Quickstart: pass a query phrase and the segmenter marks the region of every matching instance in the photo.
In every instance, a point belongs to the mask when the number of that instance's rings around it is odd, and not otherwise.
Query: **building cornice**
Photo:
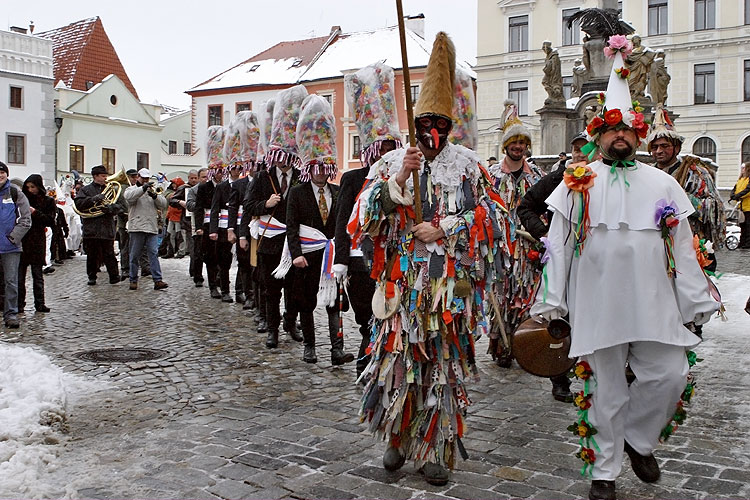
[[[78,113],[67,110],[58,110],[59,116],[62,118],[69,118],[78,120],[94,122],[102,124],[115,124],[135,128],[144,129],[148,129],[156,131],[163,129],[163,125],[155,124],[150,124],[128,119],[113,117],[108,117]]]

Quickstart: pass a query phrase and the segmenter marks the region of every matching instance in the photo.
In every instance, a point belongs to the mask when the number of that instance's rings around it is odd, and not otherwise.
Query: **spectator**
[[[155,290],[162,290],[169,286],[163,280],[158,255],[158,210],[166,210],[167,202],[163,195],[156,193],[150,180],[151,172],[144,168],[138,171],[139,178],[135,186],[129,187],[125,192],[125,199],[129,206],[128,230],[130,237],[130,290],[137,290],[139,261],[144,245],[148,256]]]
[[[498,162],[497,158],[494,156],[490,156],[487,161],[488,166],[491,166],[497,164]]]
[[[177,177],[172,180],[172,183],[176,188],[173,194],[168,197],[169,201],[169,207],[167,210],[167,233],[170,240],[170,244],[176,258],[180,259],[184,257],[186,253],[187,243],[186,232],[182,225],[185,209],[179,204],[179,200],[185,200],[185,183],[181,178]]]
[[[24,183],[22,191],[27,198],[30,206],[31,220],[31,227],[23,238],[22,243],[23,250],[18,271],[18,311],[23,312],[25,307],[26,291],[25,285],[27,270],[30,266],[33,282],[34,306],[37,312],[47,312],[51,310],[45,305],[44,288],[44,281],[42,269],[46,262],[46,231],[54,226],[57,208],[54,199],[47,195],[41,175],[33,174],[28,177]]]
[[[116,203],[103,204],[105,197],[103,192],[107,183],[107,169],[100,164],[91,169],[93,181],[77,191],[74,201],[77,209],[82,212],[86,212],[98,207],[95,211],[98,215],[81,217],[83,229],[83,247],[87,257],[86,265],[88,278],[88,285],[96,285],[98,271],[101,264],[105,264],[110,280],[110,284],[119,283],[120,279],[117,260],[114,251],[115,232],[116,230],[114,216],[121,211],[120,205]]]
[[[55,264],[63,264],[64,259],[70,258],[67,254],[67,250],[65,240],[69,234],[69,227],[66,220],[65,214],[62,208],[56,205],[56,214],[55,223],[53,227],[53,235],[51,249],[52,258]]]
[[[2,201],[0,205],[0,229],[6,237],[4,239],[0,238],[0,259],[4,276],[4,323],[7,328],[16,328],[20,326],[17,316],[18,312],[18,270],[22,248],[22,239],[31,226],[31,215],[27,197],[8,181],[9,170],[6,164],[0,161],[0,197]]]
[[[738,201],[738,207],[742,212],[745,220],[740,224],[741,234],[738,248],[750,249],[750,163],[744,163],[740,176],[733,189],[730,200]]]

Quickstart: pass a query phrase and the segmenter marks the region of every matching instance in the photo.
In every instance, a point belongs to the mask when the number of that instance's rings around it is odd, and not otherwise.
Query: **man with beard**
[[[543,172],[525,158],[531,143],[530,132],[520,120],[515,102],[509,100],[505,102],[505,110],[502,116],[503,131],[502,144],[506,155],[502,162],[492,166],[489,171],[492,176],[495,190],[500,196],[505,204],[511,224],[510,245],[508,254],[502,256],[506,276],[496,284],[496,302],[498,306],[494,311],[493,328],[490,337],[490,353],[500,367],[509,368],[513,360],[509,339],[521,323],[526,319],[539,275],[537,263],[530,260],[528,256],[530,251],[535,251],[533,242],[516,232],[522,227],[517,212],[518,207],[527,191],[542,178]]]
[[[653,452],[659,441],[672,433],[664,424],[684,417],[685,392],[691,355],[685,352],[701,340],[683,326],[686,322],[705,323],[720,306],[710,295],[708,283],[696,257],[687,217],[695,210],[679,184],[668,174],[635,160],[636,149],[649,130],[637,105],[631,102],[627,81],[619,76],[623,67],[622,51],[628,47],[611,38],[608,46],[615,60],[602,111],[590,121],[586,131],[591,139],[583,151],[593,154],[597,148],[603,159],[565,173],[564,180],[546,201],[554,213],[547,239],[545,278],[540,287],[530,314],[550,321],[550,329],[568,326],[562,318],[569,315],[571,334],[570,357],[581,357],[574,374],[584,381],[584,390],[576,397],[577,419],[570,427],[582,446],[577,456],[585,462],[582,471],[592,477],[589,499],[616,499],[615,480],[620,473],[624,452],[628,455],[635,475],[644,482],[656,482],[661,475]],[[637,378],[629,386],[623,368],[627,362]]]
[[[370,275],[369,261],[372,257],[372,242],[367,240],[369,255],[365,256],[361,245],[352,246],[347,227],[357,196],[363,188],[371,166],[387,153],[402,146],[395,103],[393,70],[380,62],[361,69],[355,73],[346,75],[345,84],[349,106],[353,111],[362,147],[360,154],[361,168],[349,170],[341,178],[337,202],[334,271],[338,280],[347,279],[347,293],[361,337],[361,341],[356,364],[356,376],[359,377],[371,359],[367,352],[371,335],[369,326],[372,315],[372,299],[375,289],[375,281]]]

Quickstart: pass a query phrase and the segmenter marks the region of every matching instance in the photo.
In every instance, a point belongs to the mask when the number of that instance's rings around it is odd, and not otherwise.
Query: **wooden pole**
[[[409,69],[405,33],[404,18],[402,4],[401,0],[396,0],[402,60],[402,67],[404,82],[407,116],[409,135],[409,143],[411,147],[416,147],[415,132],[415,127],[413,113],[413,105],[411,97],[411,90]],[[412,176],[414,191],[414,201],[416,224],[422,223],[422,210],[421,195],[418,170],[412,170]]]

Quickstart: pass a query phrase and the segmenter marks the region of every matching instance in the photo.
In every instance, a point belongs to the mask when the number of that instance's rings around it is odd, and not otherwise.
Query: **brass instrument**
[[[104,195],[104,199],[95,203],[91,208],[82,211],[78,209],[74,202],[73,207],[74,211],[82,218],[92,218],[104,215],[104,208],[117,202],[122,191],[123,184],[128,183],[129,185],[129,180],[124,170],[121,169],[118,173],[107,176],[107,183],[101,194]]]

